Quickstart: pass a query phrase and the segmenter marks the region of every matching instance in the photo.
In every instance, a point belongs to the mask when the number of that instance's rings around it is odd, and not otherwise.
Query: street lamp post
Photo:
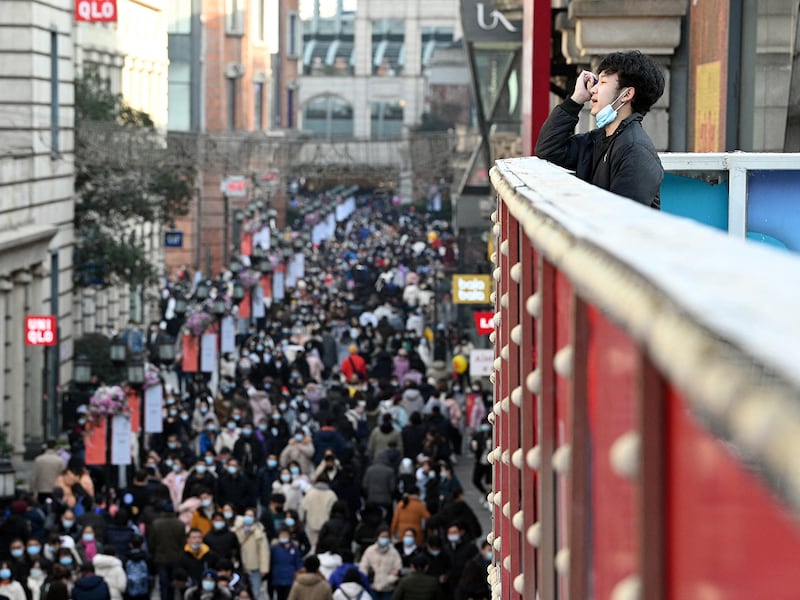
[[[129,359],[126,366],[127,370],[127,380],[128,384],[134,391],[139,402],[139,455],[140,465],[144,464],[146,453],[147,439],[144,424],[144,400],[140,392],[145,380],[145,364],[141,354],[134,354]],[[122,476],[124,472],[124,467],[120,465],[120,475]],[[161,351],[161,344],[158,344],[158,350]]]

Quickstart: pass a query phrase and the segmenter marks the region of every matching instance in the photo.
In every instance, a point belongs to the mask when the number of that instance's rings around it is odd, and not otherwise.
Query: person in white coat
[[[109,588],[111,600],[122,600],[127,586],[127,577],[121,560],[116,556],[114,547],[111,546],[105,549],[105,553],[95,555],[92,561],[95,569],[95,574],[103,578],[106,582]]]

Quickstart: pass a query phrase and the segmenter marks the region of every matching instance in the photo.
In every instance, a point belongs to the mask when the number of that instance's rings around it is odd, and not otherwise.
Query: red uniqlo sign
[[[116,0],[76,0],[75,5],[75,18],[78,21],[93,22],[117,22],[117,4]]]
[[[48,315],[31,315],[25,317],[25,341],[26,345],[34,345],[51,346],[56,344],[57,338],[57,317]]]
[[[487,335],[494,331],[494,312],[474,312],[474,320],[479,335]]]

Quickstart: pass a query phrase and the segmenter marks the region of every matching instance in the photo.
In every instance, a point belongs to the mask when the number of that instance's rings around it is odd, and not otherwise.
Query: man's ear
[[[634,87],[628,87],[622,99],[629,103],[634,99],[636,91]]]

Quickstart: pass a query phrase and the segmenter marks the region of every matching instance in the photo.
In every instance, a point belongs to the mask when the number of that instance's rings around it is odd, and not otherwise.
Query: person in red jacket
[[[358,354],[356,345],[352,344],[348,347],[349,355],[343,359],[340,365],[340,371],[345,377],[348,382],[352,381],[353,375],[356,375],[360,381],[365,381],[367,378],[367,369],[365,359]]]

